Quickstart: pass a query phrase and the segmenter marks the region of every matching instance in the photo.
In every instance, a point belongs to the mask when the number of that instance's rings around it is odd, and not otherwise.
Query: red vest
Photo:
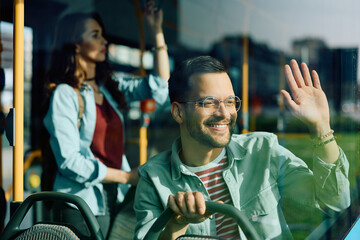
[[[108,167],[120,169],[122,165],[122,157],[124,153],[124,149],[123,128],[122,123],[120,118],[108,102],[103,97],[103,104],[101,105],[96,104],[96,124],[92,142],[91,149],[95,157],[96,157]]]

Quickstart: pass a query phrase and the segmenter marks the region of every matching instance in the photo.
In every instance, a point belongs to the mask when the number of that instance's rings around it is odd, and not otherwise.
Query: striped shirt
[[[221,201],[227,204],[233,205],[231,197],[227,186],[223,178],[222,172],[226,168],[228,164],[225,148],[218,157],[210,163],[204,166],[196,167],[192,167],[186,166],[188,169],[198,176],[204,185],[212,201]],[[231,239],[239,239],[239,236],[237,224],[232,218],[216,212],[215,216],[217,236],[224,238]]]

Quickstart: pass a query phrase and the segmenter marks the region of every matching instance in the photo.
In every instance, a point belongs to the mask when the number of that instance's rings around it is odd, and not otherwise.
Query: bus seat
[[[6,201],[5,192],[1,186],[0,189],[0,234],[3,228],[6,214]]]
[[[35,224],[35,225],[31,227],[22,233],[17,237],[16,236],[15,240],[31,240],[50,239],[60,239],[75,240],[79,240],[78,236],[69,228],[65,226],[50,224]]]
[[[35,193],[26,198],[20,205],[11,217],[3,232],[0,236],[0,239],[4,240],[17,239],[15,240],[31,239],[35,240],[40,239],[65,239],[74,240],[79,239],[104,240],[100,227],[95,217],[89,207],[83,199],[75,195],[57,192],[42,192],[38,193]],[[78,208],[86,223],[90,232],[90,236],[86,236],[78,231],[73,226],[64,224],[65,223],[45,222],[37,223],[26,229],[21,229],[20,226],[25,216],[31,207],[37,201],[63,201],[74,205]],[[47,237],[42,237],[45,233]]]

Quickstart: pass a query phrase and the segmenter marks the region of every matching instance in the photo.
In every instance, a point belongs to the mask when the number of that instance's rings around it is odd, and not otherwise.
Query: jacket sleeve
[[[300,159],[279,144],[275,135],[272,141],[272,158],[277,160],[275,166],[277,166],[278,181],[283,192],[283,196],[287,198],[295,201],[303,205],[307,205],[319,207],[325,206],[335,211],[341,211],[350,205],[350,190],[348,178],[348,169],[349,171],[348,161],[344,153],[340,150],[341,153],[335,165],[326,163],[317,157],[313,156],[313,171],[310,170],[303,160]]]
[[[316,191],[319,200],[321,205],[324,205],[335,211],[340,211],[350,206],[350,184],[348,178],[349,167],[349,163],[346,156],[341,148],[339,148],[340,154],[338,159],[335,164],[330,164],[326,163],[314,154],[313,159],[313,169],[315,181]]]
[[[143,239],[146,234],[154,223],[164,210],[164,207],[159,198],[157,194],[157,190],[155,186],[151,180],[143,169],[140,167],[138,171],[139,175],[139,181],[136,190],[135,200],[134,205],[134,209],[136,213],[137,223],[136,222],[135,234],[134,239]]]
[[[44,124],[50,135],[50,145],[53,151],[59,170],[60,174],[87,187],[99,183],[105,178],[106,172],[106,166],[98,160],[92,156],[85,157],[80,150],[81,143],[79,130],[77,126],[78,116],[78,101],[76,92],[69,85],[62,84],[57,87],[52,96],[48,112],[44,119]]]
[[[141,100],[153,98],[157,103],[161,105],[165,103],[168,98],[168,86],[166,82],[159,76],[154,74],[150,74],[143,78],[118,78],[119,84],[119,90],[124,92],[128,102],[135,101],[139,101]]]

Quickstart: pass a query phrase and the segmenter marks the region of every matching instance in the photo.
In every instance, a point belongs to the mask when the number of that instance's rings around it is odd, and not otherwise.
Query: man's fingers
[[[288,102],[292,101],[292,99],[290,95],[287,91],[283,90],[280,91],[280,92],[284,98],[286,102]]]
[[[175,200],[178,207],[183,215],[187,213],[188,212],[185,199],[185,193],[183,192],[178,192],[175,196]]]
[[[316,71],[314,70],[311,72],[312,74],[314,85],[314,87],[318,89],[322,89],[321,86],[319,77]]]
[[[171,194],[170,196],[169,194],[168,203],[169,204],[167,204],[170,209],[172,209],[173,212],[178,215],[181,215],[182,213],[177,204],[175,199],[175,195]]]
[[[196,212],[195,199],[193,193],[189,191],[187,191],[186,190],[184,198],[185,196],[185,198],[187,209],[187,210],[190,214],[194,214]]]
[[[197,211],[200,215],[201,215],[205,214],[206,210],[206,206],[203,194],[200,192],[193,192],[195,200]]]
[[[292,73],[291,67],[289,65],[285,65],[285,74],[287,82],[291,91],[292,92],[296,91],[298,88],[298,86],[296,82]]]
[[[213,214],[206,212],[206,206],[204,197],[202,193],[195,191],[193,192],[189,191],[184,192],[178,192],[174,195],[170,195],[168,201],[168,206],[177,214],[174,219],[179,223],[183,224],[186,223],[198,223],[203,221]]]
[[[295,110],[298,106],[297,105],[292,99],[290,95],[287,91],[283,90],[280,91],[280,92],[284,98],[286,103],[290,108],[291,110]]]
[[[301,63],[301,68],[303,75],[304,81],[306,86],[312,86],[312,82],[309,69],[307,65],[305,64],[307,63]]]
[[[168,201],[168,207],[169,207],[177,214],[189,217],[192,215],[200,214],[198,215],[204,215],[206,211],[206,206],[203,194],[200,192],[195,192],[188,191],[184,192],[178,192],[174,195],[170,195]]]
[[[305,85],[304,80],[301,73],[300,69],[296,61],[297,60],[292,59],[290,62],[290,64],[293,74],[294,77],[297,85],[299,88],[304,86]]]

